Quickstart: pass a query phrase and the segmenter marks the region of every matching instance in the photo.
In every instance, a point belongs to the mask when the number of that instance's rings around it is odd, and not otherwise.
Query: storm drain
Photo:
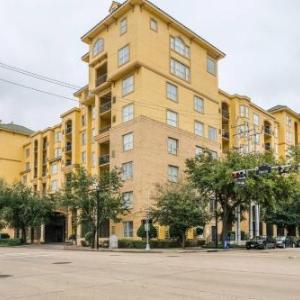
[[[53,264],[57,265],[66,264],[71,264],[71,262],[54,262]]]
[[[12,275],[2,274],[0,274],[0,279],[2,279],[12,277]]]

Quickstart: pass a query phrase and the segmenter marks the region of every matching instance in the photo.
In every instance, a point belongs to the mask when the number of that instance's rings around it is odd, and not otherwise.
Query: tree
[[[111,171],[104,172],[99,176],[91,176],[84,168],[78,167],[71,175],[59,197],[62,199],[62,205],[79,212],[78,217],[78,224],[87,224],[91,231],[92,239],[91,247],[95,249],[95,240],[97,248],[99,247],[99,237],[101,224],[108,220],[118,221],[120,215],[125,213],[128,210],[123,202],[120,191],[122,184],[119,172],[115,169]]]
[[[187,183],[178,183],[176,184],[172,183],[164,186],[157,186],[157,193],[155,207],[151,208],[150,212],[150,216],[154,222],[157,222],[164,226],[169,226],[169,228],[175,228],[181,240],[183,249],[184,247],[185,249],[186,233],[188,229],[199,226],[204,226],[210,218],[206,210],[207,203],[206,199],[200,197],[193,187]]]
[[[152,223],[151,221],[149,224],[149,239],[156,238],[157,238],[157,230],[156,228]],[[143,223],[142,223],[139,228],[137,232],[137,236],[143,239],[145,239],[147,235],[145,228],[145,224]]]
[[[216,210],[215,214],[218,224],[218,218],[221,218],[222,222],[222,240],[225,241],[235,219],[235,212],[237,207],[239,206],[242,212],[248,208],[252,198],[240,192],[244,188],[236,184],[232,175],[233,172],[243,169],[250,169],[266,163],[270,164],[274,162],[274,157],[270,154],[248,154],[246,155],[235,152],[229,152],[224,159],[214,159],[210,154],[206,153],[195,158],[187,160],[186,164],[187,168],[186,172],[188,176],[188,179],[203,197],[215,199],[216,203]]]
[[[21,183],[16,183],[12,185],[7,187],[2,193],[0,208],[0,217],[3,221],[5,225],[17,230],[21,230],[22,234],[22,242],[26,243],[27,239],[26,230],[29,227],[33,227],[40,226],[45,223],[47,219],[52,211],[54,206],[54,202],[50,198],[46,197],[41,197],[33,192],[31,188],[28,187]]]

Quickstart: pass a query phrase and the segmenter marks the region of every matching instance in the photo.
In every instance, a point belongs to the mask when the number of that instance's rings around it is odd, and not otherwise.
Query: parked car
[[[296,243],[296,247],[300,247],[300,238]]]
[[[296,247],[297,242],[296,241],[294,237],[286,236],[279,236],[277,237],[276,238],[276,246],[280,248],[293,247],[293,248]]]
[[[272,237],[262,236],[258,236],[246,242],[246,249],[267,249],[271,248],[275,249],[276,247],[276,240]]]

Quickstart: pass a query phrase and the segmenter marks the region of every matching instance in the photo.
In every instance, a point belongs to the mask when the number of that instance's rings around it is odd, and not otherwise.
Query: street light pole
[[[149,193],[150,193],[148,190],[147,200],[148,204],[147,202],[148,207],[146,211],[146,221],[145,225],[146,237],[146,246],[145,250],[148,251],[150,251],[149,234],[150,227],[149,224],[149,208],[150,210],[149,203]]]

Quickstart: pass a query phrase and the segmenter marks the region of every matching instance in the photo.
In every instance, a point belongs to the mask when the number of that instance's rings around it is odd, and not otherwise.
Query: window
[[[51,167],[51,171],[52,175],[54,175],[58,173],[58,164],[53,164]]]
[[[123,151],[128,151],[133,149],[133,133],[129,133],[123,136]]]
[[[204,153],[204,149],[202,147],[198,146],[196,146],[196,148],[195,152],[196,156],[201,155]]]
[[[171,49],[182,55],[186,57],[189,57],[190,55],[190,50],[189,48],[184,42],[181,38],[177,37],[171,37],[170,44],[171,42]]]
[[[177,155],[178,149],[178,140],[173,138],[168,138],[168,153],[173,155]]]
[[[119,66],[120,66],[128,62],[130,58],[130,50],[128,45],[124,47],[120,49],[119,48],[118,57],[118,62]]]
[[[254,137],[254,143],[255,145],[259,145],[260,143],[260,134],[255,134]]]
[[[177,113],[172,111],[169,111],[168,109],[167,114],[167,124],[174,127],[177,127],[178,123],[177,117]]]
[[[92,166],[95,167],[96,167],[96,156],[95,152],[92,152],[91,158]]]
[[[217,159],[218,157],[218,153],[216,151],[208,150],[208,153],[211,155],[212,159]]]
[[[248,107],[244,105],[240,105],[240,117],[244,117],[248,118],[249,116],[249,107]]]
[[[126,122],[133,119],[133,104],[130,104],[123,107],[122,112],[122,116],[123,122]]]
[[[61,148],[56,148],[55,151],[55,158],[57,158],[61,157],[62,153],[62,152]]]
[[[87,138],[86,137],[86,132],[82,132],[81,137],[81,141],[82,145],[86,145]]]
[[[133,75],[129,77],[127,77],[127,78],[123,80],[122,85],[122,92],[123,96],[124,96],[134,91],[134,77]]]
[[[177,101],[178,99],[178,90],[177,86],[174,85],[170,83],[167,83],[167,98],[173,101]]]
[[[25,155],[27,159],[30,155],[30,150],[28,147],[25,151]]]
[[[150,21],[150,29],[156,32],[158,32],[158,23],[155,19],[151,18]]]
[[[83,128],[86,124],[86,119],[85,115],[81,115],[81,125]]]
[[[52,192],[56,192],[58,189],[58,181],[57,180],[53,180],[52,182],[51,180],[51,190]]]
[[[133,192],[131,191],[129,192],[124,192],[122,195],[123,202],[123,206],[127,209],[131,209],[133,206]]]
[[[216,60],[210,57],[207,57],[207,72],[213,75],[216,75],[217,71],[217,65]]]
[[[96,118],[96,109],[94,105],[92,108],[92,119],[95,120]]]
[[[178,178],[178,174],[179,168],[175,166],[170,166],[169,164],[168,169],[168,180],[172,182],[177,182]]]
[[[86,153],[84,150],[81,154],[81,159],[82,163],[86,163]]]
[[[200,122],[196,121],[195,120],[194,127],[194,133],[199,136],[204,136],[204,124]]]
[[[190,68],[185,65],[173,59],[171,59],[171,73],[184,80],[189,81],[190,77]]]
[[[204,103],[203,99],[197,96],[195,96],[194,99],[194,109],[195,111],[203,113],[204,111]]]
[[[129,163],[125,163],[122,165],[123,175],[123,180],[127,180],[133,177],[133,162],[127,162]]]
[[[127,32],[127,19],[125,18],[121,20],[120,23],[120,33],[121,35]]]
[[[93,48],[92,52],[93,56],[95,56],[100,53],[104,50],[104,40],[105,39],[101,38],[97,40],[94,45]]]
[[[253,122],[255,126],[259,126],[260,122],[260,118],[258,114],[254,113],[253,116]]]
[[[124,236],[125,238],[132,237],[133,237],[133,221],[126,221],[124,222],[123,223]]]
[[[208,132],[208,138],[211,140],[216,141],[217,139],[217,129],[213,127],[210,127],[209,125]]]
[[[55,131],[55,142],[61,142],[61,131]]]
[[[291,127],[292,125],[292,119],[289,117],[287,117],[287,126]]]
[[[26,162],[25,166],[25,170],[28,171],[30,170],[30,162]]]

